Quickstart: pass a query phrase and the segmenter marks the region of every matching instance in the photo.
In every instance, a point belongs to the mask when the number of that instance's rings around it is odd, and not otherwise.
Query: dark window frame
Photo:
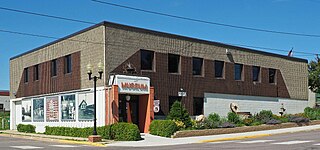
[[[168,57],[168,73],[176,74],[180,74],[181,70],[181,56],[176,54],[170,54],[169,52]]]
[[[51,61],[51,77],[56,77],[58,72],[58,70],[57,59],[55,59]]]
[[[195,116],[199,115],[203,115],[204,113],[204,98],[202,97],[193,97],[193,115]],[[201,106],[200,110],[199,107],[196,105],[198,104],[202,105]]]
[[[29,69],[28,68],[24,68],[24,83],[28,83],[29,81]]]
[[[244,68],[243,64],[237,63],[235,63],[234,66],[234,80],[239,81],[243,81],[244,77],[243,74],[244,70],[243,72]],[[240,77],[240,78],[237,77],[238,73],[237,75],[237,70],[236,66],[241,66],[240,75],[239,73]]]
[[[268,71],[268,75],[269,83],[272,84],[276,84],[277,80],[276,76],[277,74],[277,70],[272,68],[269,68]],[[273,78],[272,75],[272,71],[273,73]]]
[[[4,104],[0,104],[0,110],[3,110],[4,108]]]
[[[33,71],[34,77],[34,81],[38,81],[39,79],[39,65],[35,65],[34,68],[34,73]]]
[[[68,55],[64,57],[64,73],[67,74],[71,73],[72,71],[72,56],[70,55]]]
[[[155,71],[155,53],[154,51],[146,50],[141,49],[140,52],[140,69],[143,71]],[[147,55],[148,52],[149,54],[152,53],[152,55],[150,55],[151,57],[150,59],[152,59],[151,62],[151,66],[150,64],[145,65],[143,64],[148,63],[145,61],[150,61],[150,60],[147,60],[150,58],[142,58],[143,56],[144,51]],[[150,63],[150,62],[147,62],[149,63]]]
[[[195,76],[204,76],[204,59],[199,57],[192,57],[192,75]],[[195,70],[196,65],[195,62],[197,60],[201,60],[201,63],[200,72],[199,69]],[[199,72],[201,73],[198,73]]]
[[[252,66],[252,81],[255,82],[261,82],[261,67],[259,66]],[[257,76],[256,78],[255,76],[255,68],[258,69]]]
[[[220,78],[224,79],[225,73],[225,62],[223,61],[215,60],[214,63],[214,74],[215,78],[222,79]],[[222,64],[221,71],[222,72],[217,74],[217,70],[220,69],[216,67],[219,66],[216,64]]]

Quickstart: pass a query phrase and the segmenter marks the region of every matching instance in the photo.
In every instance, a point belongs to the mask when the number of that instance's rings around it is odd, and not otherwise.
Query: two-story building
[[[308,81],[307,60],[209,41],[134,27],[108,22],[103,22],[14,57],[10,59],[10,86],[11,108],[11,129],[15,129],[18,123],[37,125],[37,132],[44,132],[44,126],[64,126],[83,127],[92,126],[93,110],[92,90],[93,82],[88,80],[87,67],[89,63],[93,65],[93,74],[98,74],[96,65],[100,62],[104,63],[102,79],[97,82],[98,89],[97,94],[97,117],[98,126],[122,121],[136,123],[142,132],[148,132],[148,126],[155,116],[163,116],[168,114],[170,107],[176,100],[181,101],[191,115],[209,114],[215,112],[225,116],[230,110],[230,104],[235,104],[239,107],[239,111],[255,113],[264,109],[271,110],[277,115],[281,107],[285,107],[288,113],[298,113],[308,106]],[[159,106],[154,110],[154,105]]]

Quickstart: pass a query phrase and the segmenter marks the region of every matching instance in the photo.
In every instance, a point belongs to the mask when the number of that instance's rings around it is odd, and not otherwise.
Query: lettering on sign
[[[148,85],[146,84],[135,83],[121,82],[121,87],[124,89],[131,89],[138,90],[147,91],[148,89]]]

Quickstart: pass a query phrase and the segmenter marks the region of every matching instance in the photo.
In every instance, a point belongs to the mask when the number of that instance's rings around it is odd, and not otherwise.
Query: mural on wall
[[[85,93],[83,94],[79,94],[78,101],[79,106],[78,107],[79,113],[78,111],[79,119],[80,120],[93,120],[94,116],[94,108],[93,93]]]
[[[75,104],[75,96],[74,94],[72,95],[67,95],[61,96],[61,119],[64,120],[75,120],[76,107]]]
[[[33,120],[36,121],[44,121],[44,99],[42,98],[38,99],[33,99]]]
[[[31,104],[31,100],[24,100],[21,102],[22,108],[22,112],[21,110],[22,114],[22,121],[25,122],[30,122],[31,120],[31,106],[32,108]]]
[[[46,121],[59,121],[59,107],[58,96],[54,97],[47,97],[46,100]]]

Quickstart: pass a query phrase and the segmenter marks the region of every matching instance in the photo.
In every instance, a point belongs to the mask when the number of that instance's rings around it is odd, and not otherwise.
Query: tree
[[[309,74],[308,81],[309,89],[314,92],[318,92],[320,88],[320,60],[318,56],[316,59],[317,60],[313,60],[309,63],[308,68]]]
[[[191,119],[188,112],[185,108],[181,106],[181,102],[177,101],[176,100],[173,104],[167,117],[167,119],[174,120],[182,121],[186,127],[191,127],[192,125]]]

